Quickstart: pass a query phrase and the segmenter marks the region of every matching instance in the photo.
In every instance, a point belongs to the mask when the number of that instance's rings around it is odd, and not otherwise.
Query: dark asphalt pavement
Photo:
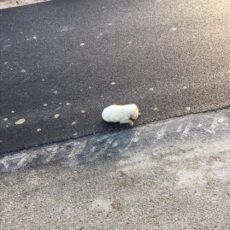
[[[4,10],[0,10],[0,49],[1,53],[0,70],[0,101],[0,153],[12,151],[42,144],[100,132],[107,132],[121,127],[117,125],[107,125],[101,121],[101,112],[104,107],[113,103],[137,103],[143,115],[136,124],[141,124],[189,113],[201,112],[230,106],[230,1],[220,0],[194,0],[190,1],[176,0],[144,0],[140,1],[110,0],[95,1],[91,0],[67,1],[62,0]]]

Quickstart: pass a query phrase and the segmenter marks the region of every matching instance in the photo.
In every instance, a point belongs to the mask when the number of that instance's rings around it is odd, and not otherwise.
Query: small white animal
[[[103,110],[102,115],[103,120],[107,122],[111,122],[115,123],[118,122],[121,124],[130,124],[131,126],[133,125],[133,121],[131,120],[136,120],[140,114],[137,105],[133,104],[129,104],[125,105],[112,105],[107,107]]]

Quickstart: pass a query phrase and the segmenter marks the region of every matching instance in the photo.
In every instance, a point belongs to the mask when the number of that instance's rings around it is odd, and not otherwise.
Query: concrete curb
[[[38,4],[39,3],[51,1],[52,0],[0,0],[0,9],[4,9],[23,6],[34,4]]]
[[[226,142],[230,137],[230,130],[229,126],[230,120],[230,109],[220,111],[189,115],[182,117],[169,119],[164,121],[156,122],[128,130],[120,131],[107,134],[98,134],[94,136],[90,136],[77,139],[56,144],[33,148],[8,155],[0,158],[0,172],[13,172],[24,169],[39,167],[45,165],[56,163],[69,167],[99,160],[126,158],[140,151],[144,151],[146,148],[157,149],[172,147],[176,145],[176,143],[191,144],[193,141],[196,146],[203,140],[215,141],[216,137],[226,138]]]

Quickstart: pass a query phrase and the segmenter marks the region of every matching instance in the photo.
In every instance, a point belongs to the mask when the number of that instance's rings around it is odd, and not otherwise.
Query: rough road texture
[[[230,110],[188,116],[155,123],[129,130],[105,135],[100,135],[48,146],[41,149],[36,148],[9,156],[1,157],[0,162],[1,168],[0,181],[0,229],[91,229],[105,230],[110,229],[159,229],[163,230],[206,229],[228,229],[230,222],[229,216],[230,204]]]
[[[188,1],[180,0],[144,0],[140,1],[108,0],[79,0],[77,1],[55,1],[11,9],[1,10],[0,17],[1,82],[0,135],[0,153],[89,134],[113,130],[118,126],[107,126],[101,122],[100,114],[104,106],[114,103],[128,103],[133,102],[138,104],[144,116],[138,122],[140,124],[185,114],[217,109],[230,104],[230,41],[230,0],[192,0]],[[16,125],[17,121],[24,118],[24,124]]]

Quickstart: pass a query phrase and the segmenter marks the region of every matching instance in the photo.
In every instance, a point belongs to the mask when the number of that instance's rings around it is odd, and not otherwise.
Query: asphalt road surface
[[[123,127],[116,125],[107,125],[101,121],[101,112],[104,107],[113,103],[121,104],[130,103],[136,103],[143,114],[137,125],[180,115],[201,112],[230,106],[230,1],[222,0],[194,0],[190,1],[176,0],[144,0],[140,1],[110,0],[95,1],[91,0],[67,1],[62,0],[2,10],[0,10],[0,49],[1,53],[0,70],[1,78],[0,89],[0,154],[43,144],[91,134],[98,132],[106,132]]]

